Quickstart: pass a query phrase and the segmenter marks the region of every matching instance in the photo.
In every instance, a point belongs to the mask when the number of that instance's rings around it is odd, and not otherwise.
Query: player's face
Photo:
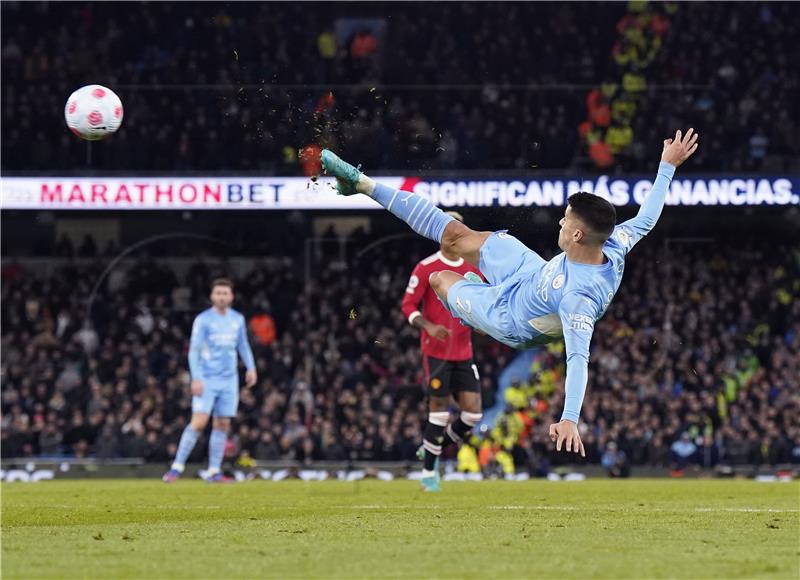
[[[213,306],[218,309],[225,309],[231,306],[233,299],[233,293],[230,287],[221,285],[213,287],[210,297]]]
[[[559,232],[558,243],[559,247],[565,252],[575,241],[575,234],[579,227],[579,221],[571,213],[571,207],[567,206],[564,217],[563,216],[559,222],[561,227]]]

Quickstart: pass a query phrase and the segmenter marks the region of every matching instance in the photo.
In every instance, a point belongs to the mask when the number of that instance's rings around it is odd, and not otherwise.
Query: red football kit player
[[[449,311],[441,302],[429,283],[429,277],[435,272],[447,270],[482,280],[480,272],[472,265],[456,255],[450,255],[444,249],[420,261],[413,270],[402,303],[402,310],[411,325],[420,329],[421,347],[428,400],[428,419],[423,436],[424,464],[423,477],[431,477],[435,474],[436,461],[447,445],[461,442],[470,429],[479,422],[482,416],[479,374],[473,359],[471,329],[452,316]],[[455,398],[461,410],[460,418],[448,425],[451,395]],[[448,212],[457,219],[463,221],[460,215],[454,212]]]

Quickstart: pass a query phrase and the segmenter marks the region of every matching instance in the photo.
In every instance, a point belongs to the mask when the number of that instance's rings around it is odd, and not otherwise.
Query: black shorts
[[[480,381],[477,367],[472,359],[464,361],[449,361],[423,355],[423,365],[425,374],[427,396],[446,397],[461,392],[471,392],[480,393]]]

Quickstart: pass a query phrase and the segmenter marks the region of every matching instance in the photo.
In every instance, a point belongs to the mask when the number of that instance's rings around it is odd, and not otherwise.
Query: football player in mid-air
[[[232,282],[224,277],[212,281],[210,298],[213,306],[199,314],[194,321],[190,340],[189,363],[191,378],[192,408],[191,422],[183,431],[174,461],[170,469],[163,477],[164,482],[171,483],[179,478],[198,439],[208,424],[209,417],[213,416],[209,448],[209,466],[205,477],[208,482],[218,483],[229,481],[221,472],[221,467],[227,435],[232,417],[236,417],[239,397],[239,384],[237,351],[246,366],[245,386],[249,388],[256,384],[257,378],[254,357],[247,338],[246,322],[243,315],[231,308],[234,297]]]
[[[455,272],[441,271],[430,276],[430,285],[454,315],[475,328],[512,347],[520,349],[553,341],[563,336],[566,348],[567,369],[564,407],[560,422],[550,425],[549,435],[559,452],[562,448],[586,456],[577,425],[588,379],[589,346],[595,323],[604,314],[621,283],[626,255],[655,225],[663,209],[668,188],[676,169],[694,153],[698,146],[698,134],[690,128],[685,135],[679,130],[673,139],[665,139],[656,179],[637,216],[617,226],[614,206],[602,197],[583,192],[570,195],[557,240],[562,253],[547,261],[505,231],[491,232],[474,231],[436,207],[425,197],[379,184],[328,150],[322,150],[321,159],[325,173],[336,177],[338,192],[343,195],[361,193],[371,197],[392,213],[409,224],[414,231],[440,243],[442,247],[479,268],[489,284],[472,281]]]

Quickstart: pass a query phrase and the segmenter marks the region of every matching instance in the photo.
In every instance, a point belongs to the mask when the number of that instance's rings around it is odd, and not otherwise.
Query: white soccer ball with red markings
[[[100,85],[87,85],[73,92],[67,101],[65,108],[65,117],[66,123],[70,130],[80,138],[93,141],[102,139],[117,131],[121,125],[123,118],[123,107],[120,99],[112,90]]]

